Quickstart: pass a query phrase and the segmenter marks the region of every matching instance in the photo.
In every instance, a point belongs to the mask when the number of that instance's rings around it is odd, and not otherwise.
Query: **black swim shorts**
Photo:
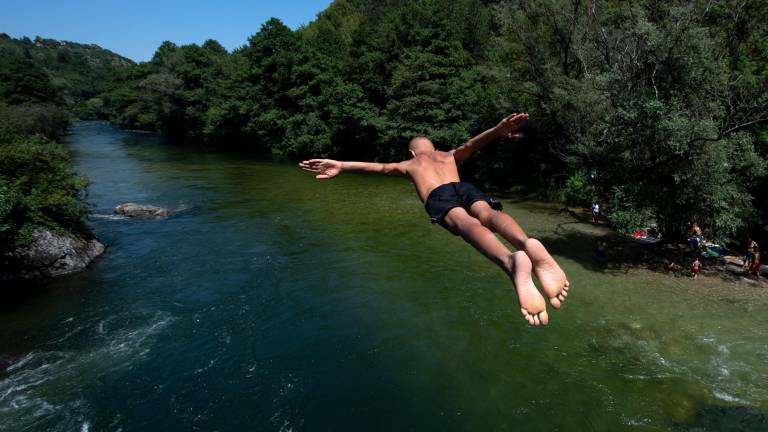
[[[445,224],[444,219],[449,210],[456,207],[463,207],[468,213],[473,203],[481,200],[487,202],[494,210],[501,210],[502,206],[501,202],[491,199],[474,186],[465,182],[454,182],[441,185],[430,192],[425,203],[425,208],[431,219],[431,223],[437,223],[452,232]]]

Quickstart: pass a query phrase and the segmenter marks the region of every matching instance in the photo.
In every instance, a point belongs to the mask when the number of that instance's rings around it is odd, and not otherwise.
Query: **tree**
[[[594,2],[590,5],[576,0],[569,2],[547,1],[534,3],[522,2],[505,10],[509,25],[517,29],[516,42],[526,53],[530,86],[537,102],[538,117],[550,122],[550,126],[537,125],[554,132],[553,149],[571,171],[596,172],[597,189],[619,229],[630,230],[656,222],[668,236],[682,235],[690,220],[705,224],[719,239],[732,237],[749,222],[753,209],[749,187],[764,173],[765,164],[755,152],[752,135],[739,132],[751,122],[760,122],[760,115],[750,111],[753,104],[763,104],[760,94],[740,91],[728,83],[734,81],[729,63],[721,54],[721,43],[702,22],[701,10],[673,5],[658,10],[638,5],[619,5],[612,2]]]

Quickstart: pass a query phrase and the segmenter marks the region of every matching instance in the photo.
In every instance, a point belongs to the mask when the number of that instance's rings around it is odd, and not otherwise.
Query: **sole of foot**
[[[569,283],[565,274],[540,241],[536,239],[530,238],[525,242],[524,249],[531,260],[533,265],[533,272],[539,280],[544,294],[555,309],[559,309],[565,301],[568,295]]]
[[[514,267],[513,270],[513,280],[518,297],[523,317],[530,325],[534,326],[547,325],[549,321],[546,309],[546,302],[544,298],[537,289],[532,279],[532,263],[528,256],[522,251],[518,251],[513,254],[512,258]]]

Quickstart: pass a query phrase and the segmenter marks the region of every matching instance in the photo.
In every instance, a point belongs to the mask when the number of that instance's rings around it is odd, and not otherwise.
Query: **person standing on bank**
[[[595,202],[592,206],[591,210],[593,218],[593,222],[594,224],[598,224],[599,222],[600,208],[599,204]]]

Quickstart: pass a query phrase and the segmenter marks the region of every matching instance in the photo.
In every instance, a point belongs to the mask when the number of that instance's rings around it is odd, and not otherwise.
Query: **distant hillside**
[[[98,112],[99,107],[85,106],[88,100],[104,92],[119,69],[134,64],[131,60],[93,44],[84,44],[37,37],[33,40],[27,37],[15,39],[4,33],[0,33],[0,69],[7,69],[17,67],[19,63],[30,62],[49,75],[51,84],[60,98],[61,103],[79,115],[88,117],[90,112]],[[98,105],[98,101],[91,101],[89,105]]]

